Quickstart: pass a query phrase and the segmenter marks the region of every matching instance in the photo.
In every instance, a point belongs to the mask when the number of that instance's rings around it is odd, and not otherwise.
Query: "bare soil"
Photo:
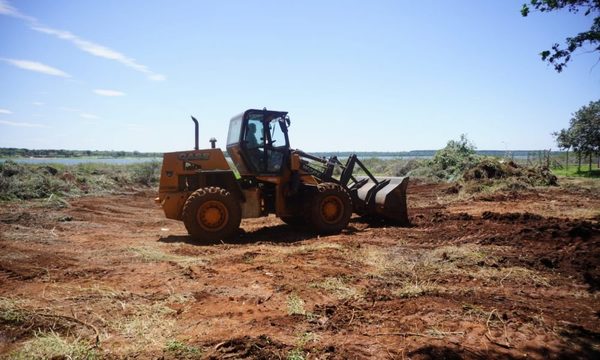
[[[239,237],[229,243],[198,243],[189,238],[182,223],[165,219],[152,190],[70,200],[67,208],[45,201],[1,204],[0,211],[0,358],[27,354],[27,345],[52,332],[69,343],[84,343],[92,353],[104,358],[153,358],[362,359],[452,359],[519,358],[542,359],[600,358],[600,194],[597,187],[560,180],[562,185],[516,193],[504,192],[471,196],[457,195],[450,185],[413,183],[408,187],[411,228],[369,223],[355,216],[343,234],[320,237],[299,228],[290,227],[274,217],[244,220]]]

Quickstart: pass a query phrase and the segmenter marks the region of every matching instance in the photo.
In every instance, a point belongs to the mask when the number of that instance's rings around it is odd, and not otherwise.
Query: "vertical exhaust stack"
[[[199,125],[197,119],[192,116],[191,117],[195,124],[195,143],[194,150],[199,150]]]

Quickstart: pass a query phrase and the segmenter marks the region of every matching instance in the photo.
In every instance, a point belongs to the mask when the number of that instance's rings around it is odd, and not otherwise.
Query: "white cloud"
[[[42,124],[33,123],[21,122],[17,122],[0,120],[0,125],[4,125],[18,127],[38,128],[46,128],[48,127]]]
[[[0,0],[0,14],[6,15],[21,19],[32,22],[36,20],[33,18],[20,13],[18,10],[8,3],[8,1],[4,0]]]
[[[120,96],[124,96],[126,94],[123,92],[115,90],[103,89],[95,89],[92,91],[98,95],[112,97]]]
[[[45,104],[42,102],[37,101],[32,103],[32,104],[36,106],[42,106]]]
[[[55,68],[38,62],[26,60],[8,59],[5,58],[0,60],[2,60],[10,64],[19,68],[31,71],[43,73],[49,75],[57,76],[62,77],[70,77],[70,75],[61,70]]]
[[[99,116],[92,114],[86,113],[82,113],[81,112],[80,117],[87,119],[99,119]]]
[[[18,18],[26,21],[32,30],[54,36],[62,40],[69,41],[81,50],[95,56],[115,61],[144,74],[151,80],[156,81],[162,81],[166,79],[164,75],[156,73],[151,70],[145,65],[138,63],[136,60],[121,53],[104,46],[82,38],[68,31],[51,28],[42,24],[35,18],[22,14],[5,0],[0,0],[0,14]]]
[[[12,111],[5,109],[0,108],[0,114],[12,114]],[[1,7],[1,2],[0,5]]]

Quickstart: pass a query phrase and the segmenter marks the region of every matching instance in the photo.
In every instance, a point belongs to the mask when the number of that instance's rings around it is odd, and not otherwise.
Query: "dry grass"
[[[127,305],[130,309],[125,317],[112,324],[114,328],[126,337],[140,339],[144,338],[149,342],[153,343],[158,342],[157,337],[167,334],[170,335],[170,330],[174,322],[168,317],[177,312],[170,308],[160,301],[159,303],[148,305],[137,304]],[[164,345],[164,340],[159,342]]]
[[[432,281],[416,281],[412,282],[407,280],[402,287],[393,291],[394,295],[401,298],[410,298],[417,297],[425,295],[437,294],[442,292],[447,289],[437,285]]]
[[[167,253],[157,248],[149,247],[131,247],[127,249],[132,253],[139,259],[143,262],[173,262],[178,264],[184,266],[199,264],[205,264],[206,261],[198,257],[175,255]]]
[[[304,300],[303,300],[296,294],[290,294],[287,299],[287,311],[289,315],[306,315],[305,304]]]
[[[20,360],[31,359],[95,359],[100,357],[92,344],[78,338],[72,339],[66,338],[52,331],[48,332],[37,332],[34,338],[24,343],[22,347],[13,353],[9,354],[8,359]]]
[[[398,265],[398,260],[391,257],[389,252],[386,252],[377,247],[369,246],[364,246],[359,250],[350,254],[350,255],[353,260],[363,264],[367,267],[366,271],[367,275],[374,276],[379,276],[387,273],[393,269]]]
[[[439,285],[440,280],[450,277],[479,281],[484,285],[488,286],[501,287],[505,284],[542,287],[551,287],[551,280],[539,271],[517,266],[498,266],[498,257],[491,252],[496,248],[486,248],[472,244],[456,246],[445,246],[429,250],[414,251],[400,246],[390,249],[386,252],[380,249],[365,247],[354,256],[367,267],[367,277],[380,277],[390,284],[394,284],[398,287],[392,291],[395,296],[406,298],[449,292],[450,288]],[[337,283],[330,280],[330,284],[314,284],[315,287],[324,288],[331,287],[334,292],[336,287],[343,289],[344,284]]]
[[[329,249],[340,250],[344,250],[344,246],[340,244],[336,243],[323,242],[321,243],[317,242],[317,243],[310,244],[297,246],[292,246],[282,247],[282,252],[289,255],[300,254],[307,254],[313,252],[317,252],[323,250]]]
[[[328,277],[322,281],[316,282],[309,284],[310,287],[324,290],[329,293],[332,294],[339,299],[342,300],[359,296],[359,290],[347,284],[347,279],[343,277]]]
[[[24,309],[26,302],[20,299],[4,298],[0,298],[0,321],[4,322],[13,323],[19,323],[23,322],[26,318],[26,312]]]

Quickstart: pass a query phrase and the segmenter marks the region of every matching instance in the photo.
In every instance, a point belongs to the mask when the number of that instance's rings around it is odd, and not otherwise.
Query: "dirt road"
[[[196,358],[331,359],[368,358],[389,359],[569,358],[600,358],[600,224],[600,192],[580,184],[567,185],[518,193],[500,193],[470,197],[454,194],[448,185],[410,184],[409,203],[412,227],[402,228],[374,225],[353,217],[349,228],[340,235],[321,237],[287,226],[274,217],[242,221],[243,231],[234,243],[200,244],[189,239],[182,224],[165,219],[150,190],[117,195],[71,199],[67,208],[50,201],[1,204],[0,213],[0,357],[48,354],[50,345],[81,357],[93,354],[108,358]]]

